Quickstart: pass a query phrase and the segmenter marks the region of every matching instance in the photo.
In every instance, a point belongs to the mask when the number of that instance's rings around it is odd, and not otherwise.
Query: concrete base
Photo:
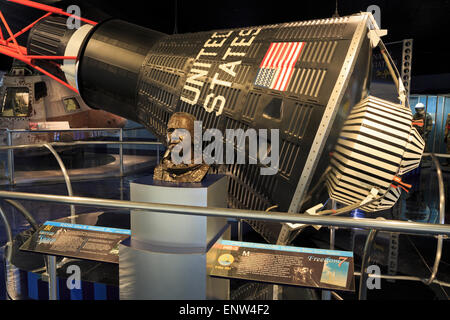
[[[131,224],[132,238],[123,242],[119,247],[120,299],[169,299],[173,300],[212,299],[229,299],[229,281],[225,279],[208,278],[206,270],[207,263],[206,254],[210,247],[219,239],[229,239],[230,233],[226,219],[142,211],[138,210],[131,213]],[[137,201],[180,205],[222,207],[226,207],[227,178],[219,175],[209,175],[202,183],[169,183],[154,181],[150,178],[140,179],[130,184],[131,194],[131,201]]]

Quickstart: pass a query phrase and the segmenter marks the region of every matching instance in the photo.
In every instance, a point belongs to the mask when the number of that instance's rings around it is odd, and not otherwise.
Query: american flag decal
[[[294,66],[297,61],[302,50],[305,44],[304,42],[279,42],[277,43],[271,43],[271,44],[262,61],[255,80],[254,85],[280,91],[285,91],[288,85],[292,75]]]

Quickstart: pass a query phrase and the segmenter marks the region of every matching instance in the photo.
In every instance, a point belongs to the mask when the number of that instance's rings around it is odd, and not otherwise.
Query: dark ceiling
[[[277,23],[329,17],[335,12],[336,0],[296,1],[279,0],[267,2],[248,0],[224,0],[220,1],[206,0],[178,0],[177,10],[175,10],[176,0],[147,1],[129,0],[124,1],[98,0],[81,0],[61,1],[45,0],[65,9],[69,4],[76,4],[81,7],[83,16],[99,21],[110,16],[117,17],[150,28],[167,33],[173,33],[175,25],[175,16],[177,16],[177,29],[179,33]],[[381,27],[388,30],[388,34],[384,39],[385,43],[410,38],[414,39],[412,74],[416,76],[433,74],[450,73],[450,65],[448,56],[450,29],[450,0],[395,0],[338,0],[338,13],[342,16],[366,10],[369,5],[378,5],[381,10]],[[33,9],[28,9],[16,4],[0,0],[0,8],[15,31],[34,18],[39,17],[43,13]]]

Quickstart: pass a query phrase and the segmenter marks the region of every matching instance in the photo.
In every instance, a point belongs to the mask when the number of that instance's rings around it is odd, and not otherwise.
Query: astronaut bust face
[[[168,122],[166,139],[167,145],[167,149],[161,162],[155,169],[153,178],[156,180],[161,180],[171,182],[198,182],[202,180],[209,169],[209,165],[203,163],[196,163],[193,158],[194,130],[194,125],[196,118],[191,114],[183,112],[177,112],[172,115]],[[172,158],[172,151],[176,152],[182,158],[186,145],[191,147],[190,151],[191,155],[191,161],[178,163],[174,162]],[[189,155],[187,152],[186,156],[189,161]],[[179,148],[181,152],[177,151]]]
[[[167,145],[170,147],[182,142],[187,140],[185,139],[190,139],[193,144],[194,130],[194,124],[195,120],[196,120],[194,116],[188,113],[181,112],[177,112],[172,115],[168,122],[167,129]]]

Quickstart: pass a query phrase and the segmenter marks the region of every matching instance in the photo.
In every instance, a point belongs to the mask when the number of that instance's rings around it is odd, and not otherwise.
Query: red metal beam
[[[75,56],[49,56],[31,55],[26,55],[27,58],[38,60],[38,59],[55,60],[75,60],[78,58]]]
[[[54,7],[46,5],[28,0],[8,0],[8,1],[24,5],[30,7],[49,12],[66,16],[73,17],[81,21],[88,23],[92,25],[96,25],[97,23],[93,21],[84,18],[71,14],[70,14],[59,8]]]
[[[13,50],[17,52],[17,47],[13,44],[9,42],[6,42],[6,40],[0,40],[0,46],[3,46],[8,48],[9,49]],[[20,54],[25,55],[27,54],[27,50],[26,48],[19,45],[19,51]]]
[[[28,59],[26,56],[16,52],[16,51],[11,49],[11,48],[3,46],[0,46],[0,53],[4,54],[11,57],[22,61],[28,64],[31,63],[31,59]]]
[[[53,79],[59,83],[65,86],[78,94],[78,90],[62,80],[50,73],[38,66],[34,64],[32,59],[28,57],[30,57],[31,56],[26,56],[19,54],[11,49],[3,46],[0,46],[0,54],[4,54],[11,57],[24,62],[37,70]]]
[[[9,35],[9,39],[5,40],[0,28],[0,54],[3,54],[24,62],[32,67],[73,91],[78,93],[78,90],[49,72],[38,66],[33,62],[36,60],[49,60],[49,62],[57,65],[54,60],[66,59],[75,60],[78,58],[74,56],[47,56],[27,55],[27,49],[19,45],[16,38],[17,37],[29,30],[38,22],[44,18],[54,13],[60,14],[71,17],[70,16],[90,24],[96,24],[95,22],[73,15],[68,14],[61,9],[26,0],[9,0],[14,2],[39,9],[48,11],[46,14],[23,29],[15,34],[13,34],[6,20],[1,11],[0,12],[0,19],[5,27]]]
[[[76,93],[79,94],[78,90],[62,80],[55,76],[43,69],[32,63],[29,63],[29,65],[53,79],[59,83],[65,86]]]
[[[15,39],[11,30],[9,27],[9,26],[1,11],[0,12],[0,18],[2,21],[7,31],[12,39],[14,44],[16,48],[18,53],[21,54],[22,54],[19,44],[18,44],[16,39]]]
[[[15,34],[14,33],[14,38],[16,38],[22,34],[26,32],[33,27],[36,23],[45,18],[51,15],[53,13],[49,12],[43,16],[32,23]],[[12,38],[11,37],[6,40],[8,42],[12,40]]]

